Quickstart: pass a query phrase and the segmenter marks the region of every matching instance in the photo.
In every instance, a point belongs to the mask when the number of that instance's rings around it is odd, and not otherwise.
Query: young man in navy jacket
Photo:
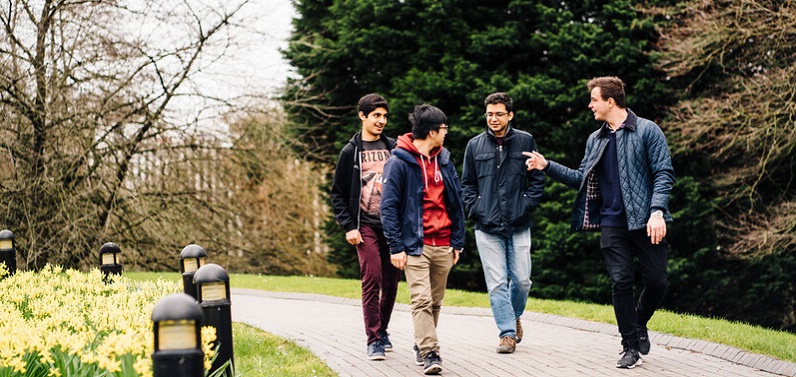
[[[398,145],[385,166],[381,213],[385,236],[388,240],[393,266],[404,270],[411,297],[416,364],[423,365],[425,374],[439,374],[442,370],[442,363],[436,330],[449,272],[458,261],[464,242],[464,218],[461,195],[461,187],[448,150],[442,147],[448,128],[446,115],[439,109],[430,105],[418,105],[410,116],[413,132],[398,137]]]

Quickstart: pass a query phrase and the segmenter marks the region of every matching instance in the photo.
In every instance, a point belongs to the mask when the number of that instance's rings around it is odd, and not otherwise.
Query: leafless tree
[[[214,101],[213,94],[198,92],[193,81],[196,74],[233,48],[237,14],[250,0],[220,1],[216,4],[190,0],[10,0],[0,5],[0,224],[16,233],[20,268],[35,268],[47,262],[82,268],[94,265],[96,249],[105,241],[120,242],[135,264],[175,268],[174,256],[186,243],[203,241],[222,248],[229,245],[226,228],[234,210],[227,191],[213,190],[212,175],[229,155],[227,141],[207,137],[203,117],[212,107],[193,108],[196,98]],[[149,183],[143,184],[141,178],[149,173]]]
[[[792,1],[757,0],[723,0],[719,1],[688,1],[672,9],[656,10],[674,20],[662,33],[659,61],[662,68],[672,77],[687,82],[686,89],[679,104],[672,109],[670,119],[663,125],[670,130],[667,134],[677,139],[675,154],[704,162],[704,176],[708,187],[720,198],[718,220],[722,250],[732,257],[762,257],[767,255],[793,252],[796,248],[796,142],[796,12]]]

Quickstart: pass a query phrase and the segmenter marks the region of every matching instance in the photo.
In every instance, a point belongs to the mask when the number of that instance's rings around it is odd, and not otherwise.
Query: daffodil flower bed
[[[61,377],[94,376],[152,376],[151,356],[154,346],[151,318],[152,307],[164,296],[182,291],[176,282],[160,280],[156,282],[133,282],[118,276],[111,276],[106,285],[100,271],[95,269],[87,273],[53,266],[47,266],[39,271],[23,271],[0,279],[0,377],[15,376],[50,376]],[[201,332],[206,370],[211,367],[212,343],[216,337],[214,327],[204,327]],[[5,264],[0,264],[0,276],[5,275]]]

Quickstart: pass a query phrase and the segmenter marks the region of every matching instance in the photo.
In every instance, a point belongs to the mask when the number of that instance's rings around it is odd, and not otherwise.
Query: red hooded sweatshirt
[[[447,213],[444,192],[445,187],[437,159],[442,147],[436,147],[430,151],[430,159],[419,152],[412,142],[414,140],[411,132],[397,137],[397,148],[405,149],[413,155],[418,163],[424,180],[423,215],[424,244],[434,246],[450,246],[451,227],[452,223]]]

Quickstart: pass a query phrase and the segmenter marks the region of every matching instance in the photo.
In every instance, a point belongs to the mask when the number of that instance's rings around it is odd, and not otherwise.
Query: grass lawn
[[[324,362],[307,350],[294,343],[261,330],[241,323],[233,323],[234,362],[237,367],[235,371],[236,376],[257,377],[280,377],[313,376],[319,377],[332,376],[338,376]]]
[[[768,355],[787,361],[796,362],[796,334],[767,329],[747,324],[660,310],[655,315],[650,323],[650,330],[682,337],[705,340],[728,345],[760,354]],[[247,288],[273,291],[313,293],[356,299],[360,297],[360,280],[312,277],[230,274],[230,283],[232,288]],[[530,298],[527,305],[527,311],[539,312],[612,324],[616,324],[612,306],[578,302],[547,300]],[[489,307],[489,300],[486,293],[469,292],[451,289],[446,291],[445,306]],[[125,276],[131,279],[150,280],[181,280],[180,273],[146,273],[126,272]],[[406,284],[400,284],[397,301],[401,303],[409,304],[409,294]]]

